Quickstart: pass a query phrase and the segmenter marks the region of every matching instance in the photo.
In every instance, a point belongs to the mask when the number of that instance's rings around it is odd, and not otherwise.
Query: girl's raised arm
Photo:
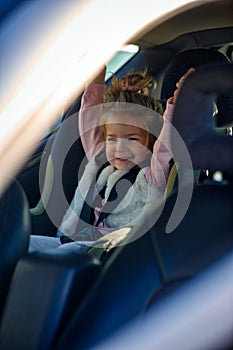
[[[89,161],[101,148],[100,141],[102,140],[102,136],[101,132],[98,127],[101,114],[101,106],[103,99],[105,88],[105,79],[106,67],[104,67],[98,76],[91,82],[86,86],[82,97],[81,103],[81,107],[79,113],[79,131],[83,147],[85,152]]]
[[[151,168],[148,172],[146,176],[149,184],[157,186],[162,192],[165,190],[167,181],[169,174],[170,166],[169,162],[173,157],[169,150],[171,149],[170,140],[170,133],[171,129],[169,124],[172,123],[172,119],[175,103],[180,90],[186,78],[196,70],[194,68],[190,68],[179,80],[176,85],[176,89],[173,96],[167,102],[166,109],[163,116],[164,120],[163,127],[158,139],[155,143],[153,149],[153,154],[151,160]]]

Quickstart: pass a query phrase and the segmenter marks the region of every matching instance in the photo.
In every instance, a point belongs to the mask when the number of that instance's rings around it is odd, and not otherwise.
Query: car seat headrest
[[[232,160],[233,148],[233,137],[225,134],[220,134],[216,132],[212,115],[213,109],[213,104],[216,94],[226,95],[233,94],[233,64],[230,63],[212,65],[208,67],[202,67],[189,76],[184,83],[180,91],[176,104],[173,117],[173,125],[183,140],[189,152],[194,169],[207,169],[214,172],[218,170],[233,177],[233,164]],[[171,140],[173,156],[176,161],[185,165],[184,153],[179,145],[175,141],[173,136]]]
[[[194,48],[178,53],[171,61],[165,74],[161,91],[161,100],[166,100],[173,95],[176,87],[176,84],[182,75],[184,75],[190,67],[199,68],[203,66],[219,62],[220,63],[227,63],[231,61],[222,52],[205,48]],[[233,96],[219,95],[216,101],[218,112],[215,117],[217,127],[228,127],[233,119]]]

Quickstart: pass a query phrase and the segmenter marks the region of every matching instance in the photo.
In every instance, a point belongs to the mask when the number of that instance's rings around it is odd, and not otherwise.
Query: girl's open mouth
[[[130,159],[128,158],[116,158],[116,161],[123,162],[130,161]]]

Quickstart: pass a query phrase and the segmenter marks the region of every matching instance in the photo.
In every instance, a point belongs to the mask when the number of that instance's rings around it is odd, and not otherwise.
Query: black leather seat
[[[46,251],[25,255],[18,263],[15,273],[13,277],[7,301],[5,306],[4,315],[0,329],[0,350],[23,349],[49,349],[53,347],[55,341],[63,331],[66,325],[79,305],[98,274],[100,269],[100,264],[98,260],[93,258],[86,254],[62,254],[56,250]]]
[[[233,186],[209,185],[202,185],[195,189],[190,206],[184,218],[178,227],[170,234],[166,234],[166,226],[172,210],[176,202],[177,194],[173,193],[168,199],[162,215],[154,226],[141,238],[123,247],[118,248],[106,263],[105,267],[79,308],[65,331],[58,340],[56,350],[62,350],[66,346],[71,350],[77,349],[81,350],[90,348],[125,325],[129,321],[142,314],[170,291],[184,283],[222,257],[233,249],[233,219],[232,215],[233,209]]]
[[[2,313],[10,283],[18,260],[27,252],[29,236],[31,230],[30,223],[30,218],[28,210],[28,203],[26,197],[22,188],[18,182],[14,181],[1,197],[0,200],[0,261],[1,259],[0,268],[0,319]]]

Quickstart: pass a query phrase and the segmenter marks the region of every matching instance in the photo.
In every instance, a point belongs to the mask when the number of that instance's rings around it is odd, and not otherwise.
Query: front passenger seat
[[[28,247],[30,231],[31,230],[29,210],[27,199],[25,194],[21,186],[18,182],[14,181],[1,197],[0,200],[0,255],[1,259],[0,264],[0,320],[11,279],[18,261],[27,251]]]

